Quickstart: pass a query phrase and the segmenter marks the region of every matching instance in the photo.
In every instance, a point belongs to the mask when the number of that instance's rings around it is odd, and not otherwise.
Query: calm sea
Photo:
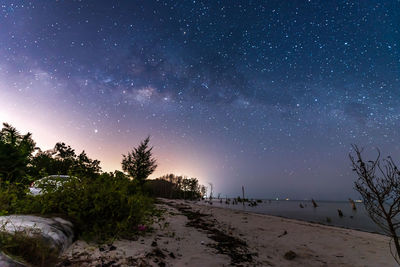
[[[364,207],[363,203],[356,203],[356,210],[353,210],[349,202],[317,201],[318,207],[314,208],[311,201],[281,200],[264,200],[255,207],[249,207],[247,202],[245,206],[240,203],[236,205],[226,204],[224,199],[220,204],[220,200],[214,199],[213,206],[228,208],[250,212],[265,214],[306,221],[321,223],[327,225],[342,227],[371,232],[383,233],[381,229],[370,219]],[[342,212],[344,217],[340,217],[338,213],[339,208]],[[304,207],[300,208],[300,203]]]

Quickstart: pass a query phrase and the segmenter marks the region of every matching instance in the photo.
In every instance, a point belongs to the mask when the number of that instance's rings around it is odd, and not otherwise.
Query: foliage
[[[94,239],[101,241],[115,237],[128,237],[134,233],[137,225],[148,223],[149,217],[152,211],[152,200],[137,192],[136,187],[133,182],[127,179],[123,178],[114,177],[109,174],[103,174],[94,179],[85,177],[77,179],[72,179],[63,184],[62,188],[56,188],[38,196],[27,196],[24,200],[19,203],[20,205],[16,211],[23,213],[57,214],[67,218],[73,222],[81,236],[86,239]]]
[[[28,169],[28,165],[31,159],[31,155],[35,148],[35,144],[31,136],[31,132],[24,135],[21,135],[15,128],[5,122],[1,131],[0,132],[0,181],[17,182],[22,182],[26,183],[30,182],[26,178],[26,174]]]
[[[94,239],[101,241],[116,237],[128,237],[134,234],[139,225],[147,225],[154,211],[152,199],[143,195],[137,185],[139,181],[143,181],[156,167],[155,160],[148,146],[149,138],[144,141],[126,157],[127,168],[136,179],[132,180],[126,175],[118,170],[113,173],[101,173],[100,162],[89,158],[84,151],[77,155],[73,149],[64,143],[57,143],[53,149],[44,152],[39,149],[34,155],[35,145],[30,133],[21,136],[17,130],[8,124],[4,124],[4,128],[0,132],[0,215],[15,214],[42,214],[46,216],[57,215],[72,221],[76,227],[80,236],[86,239]],[[74,178],[61,183],[56,187],[51,186],[44,188],[43,194],[36,196],[30,195],[27,186],[32,177],[36,179],[49,175],[56,175],[59,174],[68,174]]]
[[[0,231],[0,250],[7,254],[15,257],[19,260],[26,262],[33,266],[45,267],[46,266],[55,266],[58,260],[58,256],[59,252],[56,248],[50,247],[40,234],[31,231],[31,229],[26,229],[17,231],[12,234],[5,231]]]
[[[122,165],[122,169],[129,174],[132,178],[137,180],[140,185],[143,185],[148,176],[153,173],[157,166],[156,161],[152,155],[152,151],[153,147],[149,147],[150,136],[141,142],[137,148],[133,148],[132,152],[128,152],[128,155],[123,155]]]
[[[87,155],[85,151],[83,151],[78,155],[76,154],[74,149],[64,143],[58,142],[52,150],[46,151],[39,151],[32,159],[30,173],[32,176],[37,178],[45,176],[48,174],[52,175],[57,174],[68,174],[80,176],[92,177],[96,177],[100,173],[101,169],[99,165],[101,161],[90,159]]]
[[[7,215],[18,212],[20,205],[20,201],[26,197],[27,190],[25,185],[19,183],[17,184],[11,184],[8,182],[4,182],[0,183],[0,216]]]
[[[173,198],[194,199],[198,199],[204,197],[206,192],[204,186],[200,185],[197,178],[190,178],[183,176],[177,176],[173,174],[168,174],[154,180],[148,180],[145,185],[146,190],[147,190],[154,196],[158,197]]]
[[[397,219],[400,214],[400,171],[394,162],[391,157],[381,160],[379,149],[377,158],[373,161],[364,161],[361,155],[362,151],[357,146],[353,145],[355,156],[350,153],[350,159],[352,163],[353,169],[357,175],[358,179],[355,183],[355,189],[361,194],[366,210],[373,221],[379,226],[393,239],[397,252],[397,256],[391,251],[394,258],[400,265],[400,245],[397,231],[400,227],[400,221]]]

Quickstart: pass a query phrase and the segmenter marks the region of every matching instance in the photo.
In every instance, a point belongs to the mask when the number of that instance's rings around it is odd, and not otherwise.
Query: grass
[[[58,256],[60,252],[58,249],[50,245],[50,243],[43,238],[41,234],[37,230],[33,229],[25,229],[23,230],[19,230],[12,233],[7,232],[3,231],[0,232],[0,250],[12,258],[29,264],[33,266],[41,267],[48,266],[54,266],[58,261]]]

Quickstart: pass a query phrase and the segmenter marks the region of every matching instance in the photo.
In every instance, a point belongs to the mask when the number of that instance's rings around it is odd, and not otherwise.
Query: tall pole
[[[243,207],[245,205],[244,201],[245,197],[244,190],[244,186],[242,186],[242,201]]]

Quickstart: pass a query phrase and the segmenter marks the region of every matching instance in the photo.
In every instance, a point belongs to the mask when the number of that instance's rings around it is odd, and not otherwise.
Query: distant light
[[[96,133],[98,133],[98,129],[94,129],[94,133],[98,134]]]

